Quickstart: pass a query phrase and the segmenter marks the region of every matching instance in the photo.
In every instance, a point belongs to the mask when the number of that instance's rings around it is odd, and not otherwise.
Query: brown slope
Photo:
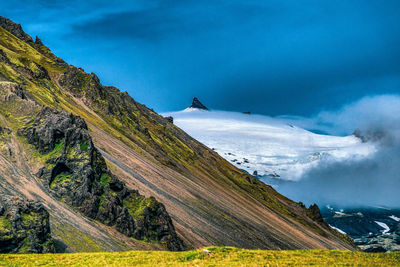
[[[158,114],[136,102],[126,93],[122,93],[116,88],[102,86],[96,75],[86,73],[82,70],[56,60],[55,56],[48,50],[41,48],[41,43],[33,44],[17,38],[6,31],[0,28],[0,48],[5,51],[9,58],[18,57],[12,64],[3,61],[0,71],[4,79],[19,83],[28,90],[35,101],[44,105],[66,110],[82,117],[87,121],[96,146],[100,148],[111,170],[121,178],[131,189],[137,189],[147,196],[153,195],[166,206],[173,219],[179,235],[189,246],[196,247],[208,245],[229,245],[251,248],[293,249],[298,248],[325,248],[354,249],[353,245],[342,236],[324,224],[313,220],[313,214],[302,206],[282,196],[270,187],[242,172],[223,159],[217,154],[192,138]]]
[[[182,238],[188,241],[192,246],[197,247],[220,244],[242,247],[253,248],[280,249],[309,248],[328,248],[351,249],[350,245],[346,244],[331,234],[323,226],[319,228],[326,237],[318,235],[302,224],[279,213],[274,211],[239,189],[234,189],[228,184],[216,181],[210,177],[201,178],[194,176],[183,175],[163,166],[158,166],[131,150],[128,146],[97,128],[93,128],[92,136],[114,172],[130,186],[136,188],[145,195],[153,195],[166,205],[167,209],[175,221],[175,225]],[[304,209],[294,204],[298,214],[304,215]],[[290,200],[282,201],[282,205],[294,205]],[[304,217],[311,224],[313,224],[312,219]]]

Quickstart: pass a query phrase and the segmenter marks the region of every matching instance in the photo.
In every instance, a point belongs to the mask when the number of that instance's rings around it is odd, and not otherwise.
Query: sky
[[[39,37],[58,56],[88,72],[96,73],[104,85],[113,85],[129,93],[138,101],[159,112],[181,110],[190,105],[192,97],[196,96],[211,109],[251,112],[273,116],[286,114],[304,116],[319,114],[322,110],[332,110],[365,97],[386,94],[400,94],[400,1],[358,0],[351,1],[241,0],[176,0],[172,1],[150,0],[125,1],[99,0],[74,0],[68,1],[20,0],[16,1],[0,1],[1,15],[21,24],[28,34]]]

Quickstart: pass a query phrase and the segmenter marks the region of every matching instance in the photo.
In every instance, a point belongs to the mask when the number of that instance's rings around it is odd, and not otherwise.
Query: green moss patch
[[[34,213],[21,213],[20,215],[22,220],[22,224],[26,226],[29,226],[31,223],[39,220],[39,218],[38,214]]]
[[[106,173],[102,173],[101,177],[100,178],[100,184],[103,186],[105,186],[110,183],[111,179],[110,175]]]
[[[0,217],[0,237],[5,238],[11,237],[11,231],[12,227],[10,222],[7,218],[3,217]]]
[[[82,152],[87,152],[88,148],[88,144],[89,143],[85,142],[80,144],[80,148]]]
[[[53,188],[57,186],[65,187],[67,184],[71,183],[71,174],[67,173],[59,173],[54,179],[50,185],[50,188]]]
[[[132,195],[132,196],[124,201],[123,205],[128,208],[129,211],[132,217],[137,218],[143,217],[143,213],[146,207],[150,208],[151,209],[155,209],[159,203],[153,197],[147,198],[140,196],[136,196]]]

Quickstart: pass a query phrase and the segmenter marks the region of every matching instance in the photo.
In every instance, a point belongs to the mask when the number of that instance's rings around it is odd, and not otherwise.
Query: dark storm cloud
[[[14,9],[10,3],[1,3],[5,14],[21,22],[31,35],[38,35],[59,55],[76,65],[97,73],[104,83],[115,85],[131,93],[134,97],[159,111],[182,109],[188,105],[192,96],[197,96],[210,107],[215,109],[246,110],[271,115],[284,114],[310,114],[325,108],[334,108],[369,94],[390,93],[400,90],[400,34],[400,1],[278,1],[274,0],[266,1],[209,1],[71,1],[67,3],[60,1],[31,1],[25,0]]]
[[[193,95],[197,95],[212,107],[220,109],[252,110],[256,112],[273,114],[314,112],[325,106],[333,107],[370,93],[399,91],[399,79],[395,79],[392,84],[384,88],[352,88],[352,84],[367,83],[371,80],[385,80],[399,75],[400,46],[400,32],[398,14],[399,2],[385,2],[384,6],[377,1],[354,1],[350,3],[342,1],[321,2],[273,1],[264,2],[246,1],[190,1],[160,2],[151,8],[130,12],[103,15],[95,20],[73,26],[73,35],[104,40],[130,40],[134,43],[144,42],[154,54],[149,56],[154,72],[160,73],[160,87],[167,87],[176,92],[175,103],[170,103],[162,109],[182,109]]]
[[[144,39],[150,41],[158,40],[172,36],[177,39],[197,34],[223,30],[233,27],[237,27],[238,22],[247,22],[255,17],[263,15],[273,16],[279,9],[268,8],[263,5],[255,4],[250,1],[247,3],[243,3],[232,1],[227,2],[223,1],[206,2],[201,3],[198,1],[188,0],[186,1],[158,2],[158,4],[150,8],[134,11],[109,14],[105,14],[96,20],[89,21],[85,23],[80,23],[73,26],[74,34],[81,35],[85,35],[98,38],[107,38],[111,36],[120,39],[131,38]]]

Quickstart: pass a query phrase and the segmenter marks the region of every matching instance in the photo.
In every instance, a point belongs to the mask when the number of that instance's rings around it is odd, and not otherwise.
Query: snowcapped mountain
[[[332,162],[361,159],[367,157],[375,152],[375,146],[371,143],[363,143],[361,139],[353,135],[349,136],[336,136],[317,134],[291,124],[290,120],[259,115],[252,115],[235,112],[215,111],[206,111],[198,109],[189,108],[183,111],[169,113],[164,115],[173,117],[176,125],[183,129],[190,135],[216,151],[239,168],[263,179],[277,178],[285,180],[299,180],[304,173],[320,164]]]

